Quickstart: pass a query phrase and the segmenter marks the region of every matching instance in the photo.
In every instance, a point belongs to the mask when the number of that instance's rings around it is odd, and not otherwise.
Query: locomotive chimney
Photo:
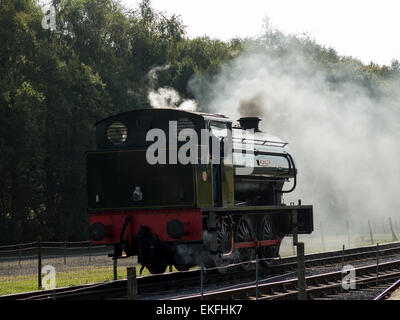
[[[238,120],[242,129],[246,130],[249,129],[254,129],[255,132],[260,132],[259,127],[259,123],[261,120],[260,118],[256,117],[243,117]]]

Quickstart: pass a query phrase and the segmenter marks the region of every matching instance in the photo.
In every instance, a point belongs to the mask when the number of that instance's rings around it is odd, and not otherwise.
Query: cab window
[[[228,123],[214,121],[210,121],[210,129],[213,135],[214,135],[217,137],[227,137],[229,128]]]

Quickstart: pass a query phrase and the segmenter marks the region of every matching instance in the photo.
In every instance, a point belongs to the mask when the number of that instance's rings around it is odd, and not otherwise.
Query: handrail
[[[246,141],[247,140],[253,142],[258,142],[260,143],[255,143],[253,144],[268,146],[268,145],[273,146],[279,145],[277,146],[280,147],[284,148],[284,147],[289,144],[287,142],[273,141],[266,140],[260,139],[252,139],[246,138],[232,137],[232,143],[234,139],[235,140],[240,140],[240,143],[242,143]]]
[[[297,169],[296,169],[294,161],[292,157],[289,153],[277,153],[273,152],[259,151],[258,150],[253,153],[258,154],[264,155],[279,156],[284,157],[288,162],[289,168],[287,169],[289,173],[292,169],[294,173],[293,179],[294,177],[294,180],[292,188],[288,190],[280,190],[282,191],[277,190],[277,192],[282,193],[289,193],[293,191],[296,187],[297,183]],[[243,153],[244,150],[246,154],[246,150],[242,149],[238,150],[239,149],[234,149],[232,150],[234,154],[234,152]]]
[[[287,153],[286,156],[290,161],[289,160],[289,165],[290,167],[290,162],[293,165],[294,177],[293,176],[294,179],[292,188],[288,190],[280,190],[282,191],[277,190],[277,192],[282,193],[288,193],[292,192],[296,188],[297,182],[297,171],[295,166],[294,161],[290,154]],[[289,167],[289,172],[291,168]]]

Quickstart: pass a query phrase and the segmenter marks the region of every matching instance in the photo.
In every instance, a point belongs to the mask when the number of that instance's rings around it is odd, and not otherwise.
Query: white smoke
[[[152,90],[148,93],[148,97],[150,104],[153,108],[176,108],[180,100],[180,97],[178,93],[174,89],[170,88],[160,88],[156,90],[157,91]]]
[[[302,46],[288,45],[288,50],[280,55],[271,49],[257,49],[251,48],[241,53],[237,58],[223,66],[223,71],[212,79],[194,78],[190,81],[189,86],[195,95],[196,99],[210,111],[224,114],[237,121],[242,114],[260,116],[263,120],[260,124],[262,131],[276,135],[290,143],[291,151],[295,158],[298,170],[298,183],[295,192],[285,197],[287,202],[302,199],[302,204],[314,204],[315,221],[325,221],[325,230],[336,225],[343,228],[347,220],[359,231],[361,222],[370,219],[386,219],[399,217],[400,198],[397,193],[400,188],[400,170],[398,165],[400,153],[399,135],[400,131],[400,104],[399,81],[395,80],[372,89],[363,80],[357,81],[351,73],[357,71],[358,65],[344,67],[338,62],[337,68],[330,72],[325,69]],[[249,110],[244,106],[249,101]],[[332,81],[332,74],[338,80]]]
[[[179,94],[176,90],[170,87],[161,87],[156,89],[158,82],[158,73],[160,72],[167,71],[170,67],[170,65],[166,65],[162,66],[158,66],[153,68],[149,71],[148,76],[150,87],[148,94],[148,99],[150,104],[152,108],[173,108],[186,111],[197,111],[198,107],[195,100],[187,99],[182,99]]]

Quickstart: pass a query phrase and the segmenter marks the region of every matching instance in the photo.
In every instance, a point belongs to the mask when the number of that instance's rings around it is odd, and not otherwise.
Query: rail
[[[400,288],[400,278],[392,284],[376,297],[375,296],[374,300],[383,300],[388,296],[398,289]]]
[[[202,282],[206,284],[222,283],[226,285],[218,291],[227,291],[226,283],[235,282],[235,285],[230,285],[230,289],[236,289],[240,286],[254,286],[248,290],[254,293],[255,287],[255,277],[259,280],[260,298],[262,298],[263,286],[266,282],[285,277],[290,275],[294,285],[295,281],[295,271],[297,267],[296,257],[287,257],[280,259],[258,259],[229,265],[182,272],[175,272],[156,275],[137,277],[139,293],[142,297],[162,294],[164,292],[169,292],[169,299],[178,299],[183,298],[176,295],[176,291],[182,288],[196,290]],[[0,300],[35,299],[99,299],[121,297],[126,296],[127,284],[126,280],[117,280],[112,282],[55,289],[51,290],[0,296]],[[343,252],[346,262],[374,258],[376,247],[370,246],[322,253],[305,255],[306,267],[321,267],[331,264],[340,264]],[[392,243],[380,246],[380,257],[388,257],[400,254],[400,243]],[[383,280],[388,277],[385,273],[385,262],[380,262],[381,270],[379,278]],[[268,267],[258,267],[263,260],[269,260]],[[375,264],[366,271],[374,273],[376,269]],[[371,275],[369,281],[375,285],[375,275]],[[334,273],[333,278],[339,279],[339,271]],[[318,296],[317,288],[309,292]],[[330,288],[336,290],[340,285],[336,284]],[[248,263],[257,269],[248,268]],[[398,261],[394,266],[399,266]],[[171,297],[172,291],[175,297]],[[203,282],[200,277],[204,277]],[[294,297],[295,293],[290,296]]]

